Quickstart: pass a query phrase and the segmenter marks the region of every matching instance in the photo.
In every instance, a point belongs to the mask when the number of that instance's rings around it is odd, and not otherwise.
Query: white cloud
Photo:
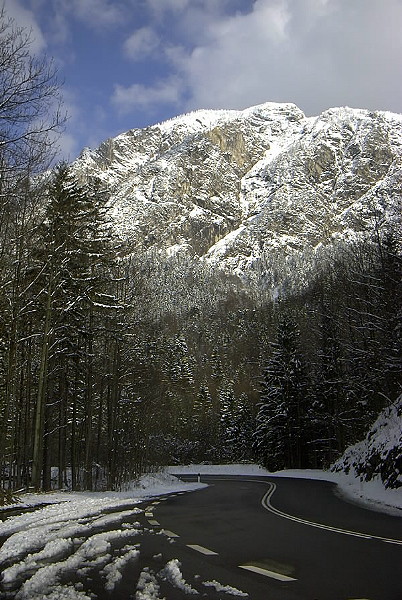
[[[342,105],[398,110],[402,95],[400,65],[402,50],[402,37],[399,30],[402,19],[402,0],[330,0],[255,0],[248,13],[222,14],[205,13],[203,25],[193,37],[195,47],[169,52],[172,67],[182,78],[189,91],[189,99],[184,109],[203,107],[227,107],[238,108],[266,101],[293,101],[309,114],[315,114],[331,106]],[[194,28],[200,23],[194,21],[194,9],[189,6],[181,17],[182,21],[191,20]]]
[[[189,4],[189,0],[146,0],[146,4],[147,4],[150,11],[154,18],[158,20],[162,19],[167,13],[172,12],[181,12],[188,8]]]
[[[48,22],[51,24],[54,41],[61,43],[65,42],[71,34],[72,24],[72,18],[82,22],[91,29],[101,29],[118,26],[124,23],[128,11],[126,0],[117,1],[113,0],[45,0],[46,5],[40,0],[35,0],[42,6],[42,10],[46,9]]]
[[[73,13],[76,17],[91,26],[107,26],[119,24],[124,21],[124,11],[122,6],[120,3],[109,0],[70,0],[69,2]]]
[[[400,72],[400,57],[402,53],[402,39],[399,29],[402,18],[402,0],[323,0],[199,0],[144,0],[152,16],[150,21],[125,41],[124,50],[134,61],[150,57],[162,59],[166,70],[165,78],[146,85],[140,79],[127,86],[115,85],[112,102],[120,114],[128,114],[134,110],[152,113],[160,106],[171,105],[179,112],[199,108],[241,108],[267,101],[294,102],[308,114],[318,114],[329,107],[344,105],[373,109],[401,111],[402,79]]]
[[[104,140],[116,134],[115,126],[110,123],[110,114],[105,110],[103,106],[95,104],[91,107],[91,114],[90,119],[80,106],[80,94],[69,88],[64,88],[64,101],[63,108],[67,111],[68,119],[66,125],[66,130],[59,136],[55,137],[55,143],[59,150],[57,157],[57,161],[64,160],[69,162],[77,157],[84,147],[89,147],[96,148]]]
[[[13,19],[18,27],[25,28],[27,32],[31,34],[31,42],[30,49],[33,54],[39,54],[46,47],[46,43],[44,37],[33,12],[21,6],[21,4],[16,0],[5,0],[4,4],[5,6],[6,14]]]
[[[147,112],[152,112],[156,106],[164,104],[179,105],[181,96],[182,88],[181,82],[177,77],[172,77],[167,79],[158,81],[153,85],[149,86],[136,83],[126,87],[116,84],[111,100],[117,109],[119,113],[124,114],[130,113],[136,109],[141,109]]]
[[[81,150],[79,146],[78,141],[75,136],[67,132],[63,132],[57,141],[57,146],[59,151],[57,155],[58,162],[63,161],[70,162],[77,157]]]
[[[155,31],[149,27],[143,27],[134,32],[125,42],[123,47],[126,55],[131,59],[135,61],[138,61],[150,56],[158,49],[160,43],[157,35]]]

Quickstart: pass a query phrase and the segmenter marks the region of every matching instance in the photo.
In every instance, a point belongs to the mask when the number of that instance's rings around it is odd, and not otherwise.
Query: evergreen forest
[[[360,440],[381,409],[394,401],[401,392],[401,297],[402,265],[398,225],[374,219],[371,236],[333,255],[325,264],[315,266],[316,276],[306,288],[273,299],[271,290],[248,286],[238,278],[208,267],[189,256],[164,257],[159,252],[135,253],[116,236],[110,214],[107,191],[97,177],[82,179],[66,164],[57,164],[57,135],[66,119],[59,104],[60,88],[53,65],[29,55],[29,33],[17,27],[3,12],[0,16],[0,488],[7,497],[26,489],[121,489],[140,474],[170,463],[257,461],[272,471],[285,468],[327,468],[350,445]]]

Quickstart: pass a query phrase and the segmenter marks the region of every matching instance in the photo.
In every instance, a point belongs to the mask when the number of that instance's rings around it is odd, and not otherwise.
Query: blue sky
[[[294,102],[308,115],[315,115],[332,106],[347,106],[402,112],[402,0],[5,0],[6,11],[16,22],[32,31],[32,52],[53,57],[58,69],[66,108],[70,117],[60,143],[62,155],[69,160],[75,158],[85,146],[96,147],[101,141],[132,128],[143,127],[196,108],[242,108],[267,101]]]

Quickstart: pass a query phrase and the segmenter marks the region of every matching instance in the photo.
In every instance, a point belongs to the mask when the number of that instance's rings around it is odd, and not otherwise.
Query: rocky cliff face
[[[281,264],[284,278],[299,271],[297,285],[304,285],[306,272],[335,248],[359,239],[382,223],[399,219],[402,193],[402,115],[345,108],[333,108],[316,117],[307,118],[295,105],[266,103],[243,111],[202,110],[141,130],[133,130],[105,142],[95,151],[86,150],[74,165],[81,177],[95,174],[105,182],[110,192],[110,204],[116,231],[133,251],[155,249],[169,256],[183,253],[198,257],[203,262],[251,281],[264,282],[274,288],[281,284],[274,275],[276,264]]]

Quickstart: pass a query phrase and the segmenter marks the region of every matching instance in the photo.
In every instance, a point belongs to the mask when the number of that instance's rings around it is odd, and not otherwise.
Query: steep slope
[[[386,488],[402,488],[402,395],[398,400],[392,405],[383,410],[367,434],[364,440],[348,448],[340,459],[332,466],[331,471],[351,473],[365,481],[370,481],[376,478],[380,478]]]
[[[106,142],[96,152],[86,151],[76,165],[81,173],[101,175],[112,191],[113,214],[118,232],[134,247],[148,248],[154,246],[173,252],[184,248],[200,256],[226,234],[239,226],[243,216],[240,201],[240,182],[242,177],[262,156],[273,140],[287,132],[295,133],[304,117],[303,113],[293,105],[268,104],[245,111],[197,111],[145,129],[130,131]]]
[[[402,117],[395,115],[347,109],[332,109],[313,119],[306,119],[299,135],[283,148],[273,148],[244,176],[241,186],[242,203],[249,208],[249,219],[231,240],[223,240],[208,252],[209,261],[229,264],[244,271],[250,262],[248,257],[253,256],[254,265],[257,259],[267,259],[267,254],[306,259],[306,253],[323,254],[326,246],[359,238],[360,233],[373,229],[380,219],[396,218],[401,196]]]
[[[318,117],[308,118],[293,104],[266,103],[243,111],[202,110],[141,130],[132,130],[104,143],[95,151],[86,150],[74,165],[82,177],[97,174],[110,189],[110,203],[116,231],[127,243],[130,250],[153,248],[168,255],[185,252],[227,272],[276,288],[282,285],[274,275],[279,264],[282,280],[292,273],[298,288],[309,279],[308,271],[336,247],[360,238],[383,222],[399,218],[402,190],[402,115],[345,108],[330,109]],[[303,274],[295,275],[303,261]]]

